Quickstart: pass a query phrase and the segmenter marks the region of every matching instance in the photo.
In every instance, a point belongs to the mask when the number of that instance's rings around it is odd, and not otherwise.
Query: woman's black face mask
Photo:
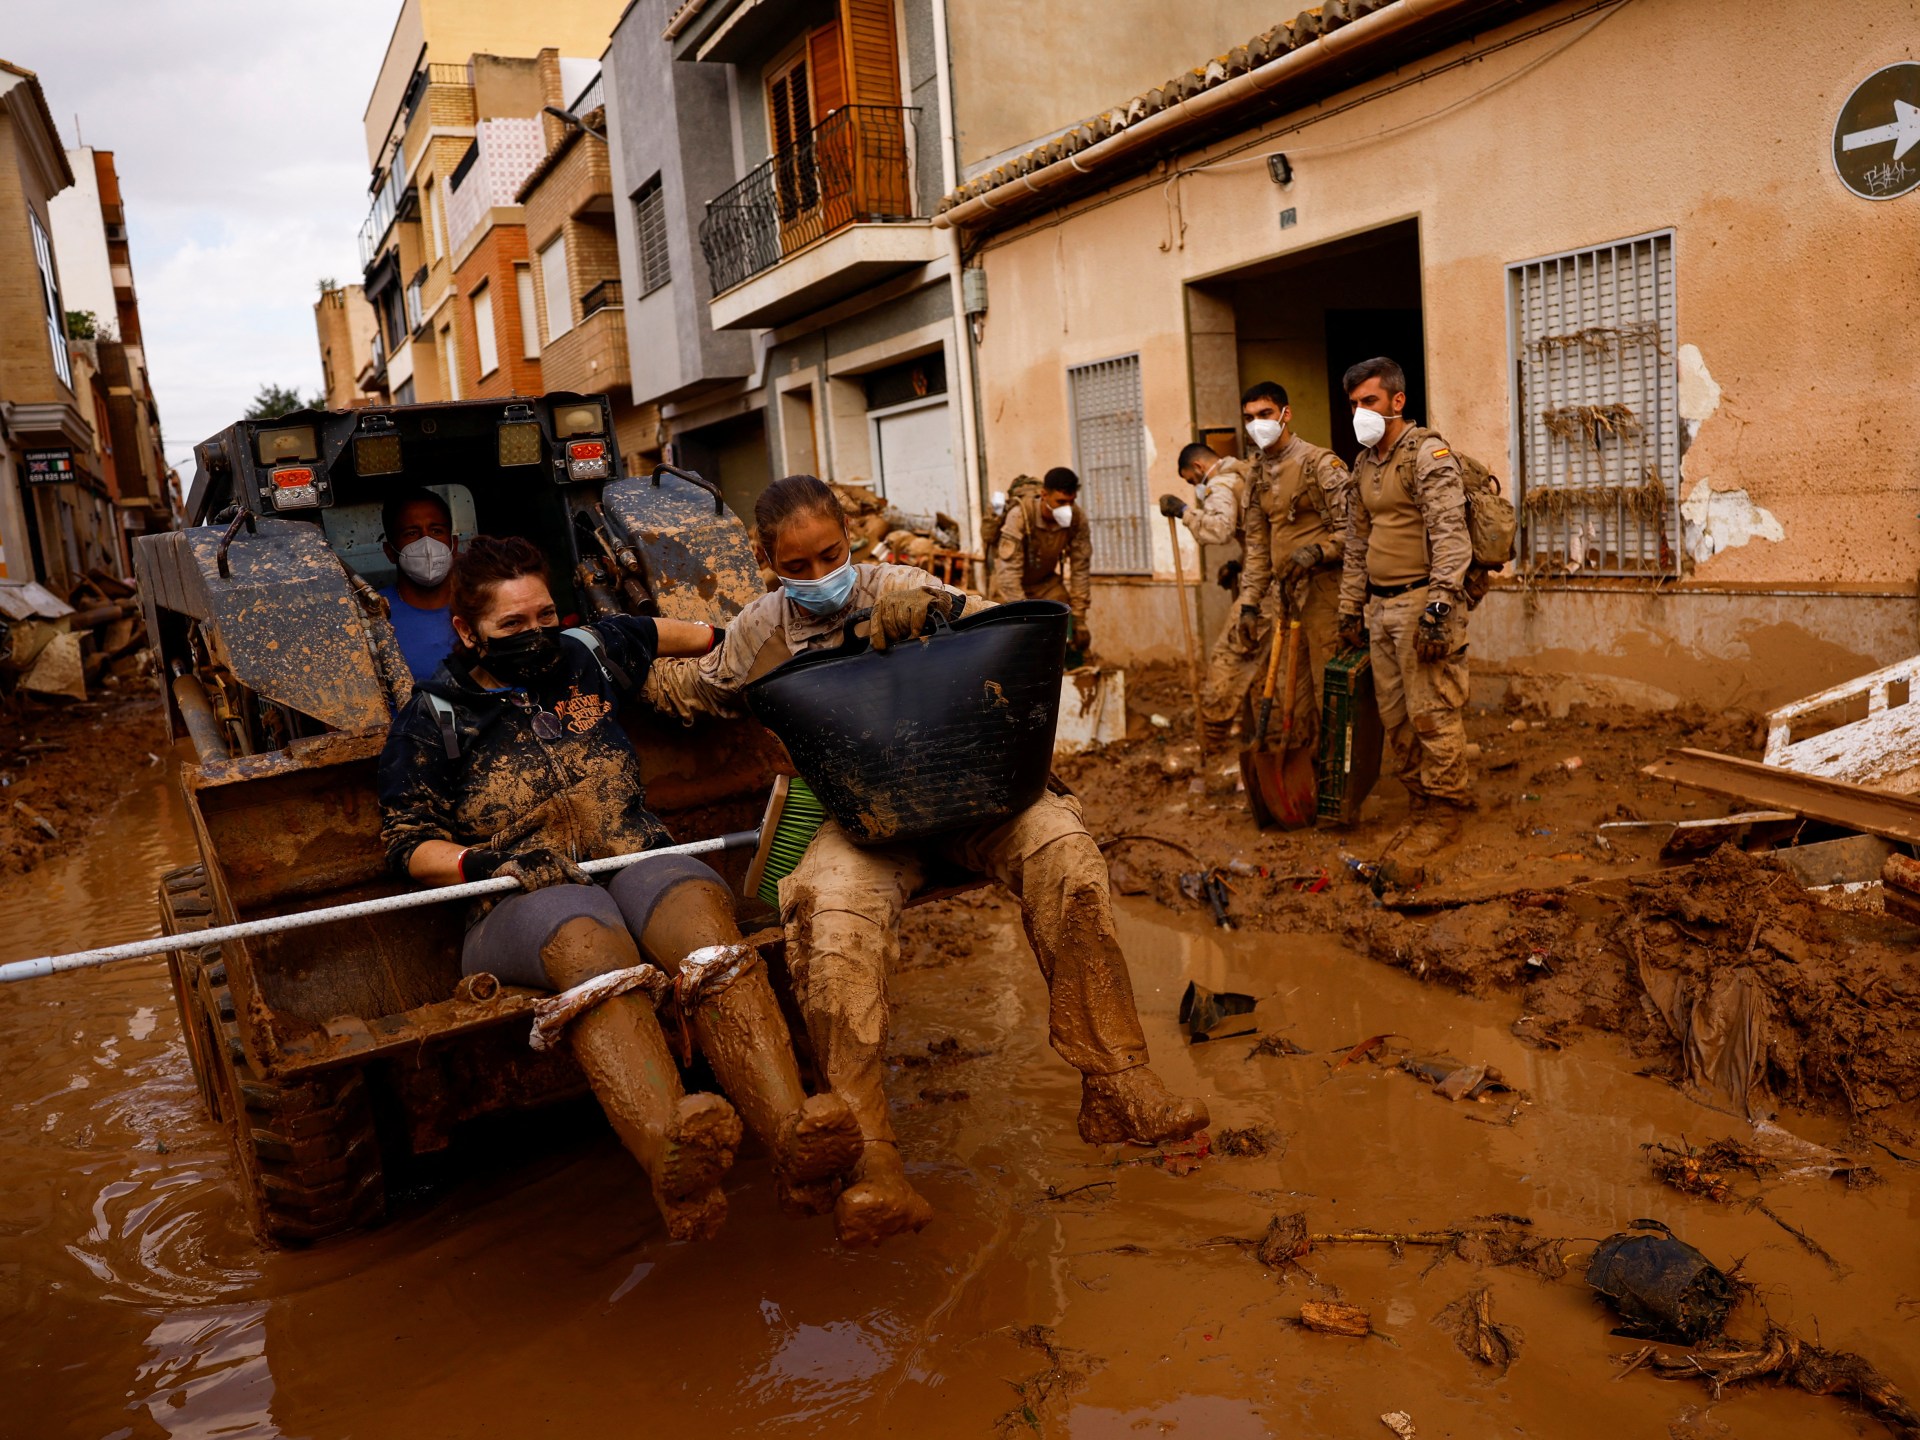
[[[561,668],[564,656],[559,642],[561,630],[558,624],[534,628],[508,636],[485,638],[477,651],[480,662],[494,676],[510,685],[527,686],[549,678]]]

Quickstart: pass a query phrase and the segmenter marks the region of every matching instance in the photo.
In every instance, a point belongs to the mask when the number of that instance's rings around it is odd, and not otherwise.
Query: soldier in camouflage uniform
[[[1206,545],[1242,544],[1242,510],[1254,476],[1244,461],[1219,455],[1208,446],[1195,442],[1185,446],[1178,456],[1178,476],[1193,488],[1194,500],[1191,504],[1176,494],[1163,495],[1159,502],[1160,514],[1184,523],[1204,557]],[[1247,692],[1252,649],[1261,638],[1242,634],[1245,628],[1236,613],[1222,630],[1212,649],[1202,697],[1200,722],[1210,749],[1223,750],[1233,720]]]
[[[1283,643],[1291,620],[1300,620],[1301,661],[1292,702],[1294,744],[1307,744],[1316,738],[1324,668],[1337,650],[1338,597],[1348,517],[1350,477],[1342,461],[1332,452],[1304,441],[1293,431],[1286,391],[1273,382],[1260,382],[1243,395],[1243,418],[1254,441],[1255,480],[1244,515],[1244,557],[1237,617],[1244,635],[1270,631]],[[1262,642],[1252,652],[1247,682],[1262,676],[1267,650]],[[1285,696],[1273,722],[1284,712]]]
[[[1416,880],[1419,863],[1458,839],[1464,813],[1473,808],[1463,712],[1468,694],[1464,582],[1473,556],[1461,470],[1445,438],[1406,419],[1405,372],[1384,356],[1353,365],[1343,376],[1362,450],[1354,469],[1340,597],[1340,639],[1344,648],[1357,648],[1371,636],[1372,675],[1393,769],[1410,792],[1411,820],[1383,857],[1408,881]]]

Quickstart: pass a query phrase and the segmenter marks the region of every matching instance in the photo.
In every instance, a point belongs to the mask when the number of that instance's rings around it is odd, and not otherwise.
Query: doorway
[[[751,528],[754,503],[773,478],[764,411],[755,410],[676,435],[673,441],[674,463],[718,483],[727,506]]]

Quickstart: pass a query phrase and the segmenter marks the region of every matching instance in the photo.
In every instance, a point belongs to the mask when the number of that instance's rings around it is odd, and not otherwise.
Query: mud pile
[[[133,694],[101,701],[48,705],[17,696],[0,715],[0,873],[25,873],[51,856],[71,850],[115,799],[156,771],[167,754],[168,744],[159,702],[146,681],[128,685]]]

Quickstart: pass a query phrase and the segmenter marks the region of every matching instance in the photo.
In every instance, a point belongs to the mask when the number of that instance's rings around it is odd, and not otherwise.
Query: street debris
[[[1038,1351],[1045,1360],[1045,1368],[1027,1378],[1007,1381],[1017,1397],[1015,1404],[997,1419],[996,1428],[1002,1438],[1025,1432],[1040,1434],[1052,1404],[1080,1388],[1101,1366],[1094,1358],[1058,1345],[1052,1327],[1032,1325],[1012,1331],[1015,1342],[1023,1348]]]
[[[1177,1016],[1178,1023],[1187,1031],[1190,1043],[1198,1043],[1217,1038],[1224,1039],[1256,1033],[1254,1028],[1241,1029],[1216,1037],[1209,1033],[1228,1019],[1252,1012],[1256,1004],[1256,997],[1238,992],[1214,992],[1191,981],[1183,994]]]
[[[1656,1220],[1635,1222],[1647,1229],[1610,1236],[1595,1249],[1585,1275],[1586,1282],[1623,1322],[1613,1334],[1695,1345],[1721,1332],[1738,1294],[1735,1282],[1692,1246],[1680,1240]]]
[[[1435,1318],[1435,1323],[1452,1335],[1457,1347],[1469,1358],[1505,1373],[1519,1354],[1522,1339],[1516,1328],[1495,1322],[1492,1317],[1490,1288],[1481,1285],[1446,1307]]]
[[[1271,1127],[1257,1125],[1220,1131],[1214,1146],[1221,1154],[1235,1158],[1261,1157],[1277,1149],[1284,1150],[1285,1136]]]
[[[1920,1418],[1901,1391],[1863,1357],[1853,1352],[1830,1351],[1804,1340],[1786,1327],[1770,1322],[1759,1340],[1738,1340],[1727,1336],[1682,1355],[1671,1355],[1649,1346],[1623,1359],[1622,1377],[1643,1365],[1662,1378],[1694,1380],[1706,1385],[1716,1400],[1722,1397],[1728,1386],[1750,1381],[1771,1380],[1795,1386],[1812,1395],[1836,1395],[1855,1400],[1883,1423],[1892,1434],[1911,1440],[1920,1436]]]
[[[1258,1041],[1249,1051],[1246,1058],[1248,1060],[1263,1056],[1277,1056],[1290,1057],[1314,1053],[1309,1049],[1284,1036],[1267,1036]]]
[[[1466,1100],[1484,1102],[1493,1097],[1515,1093],[1498,1068],[1487,1065],[1460,1065],[1450,1061],[1421,1060],[1406,1056],[1400,1066],[1408,1073],[1428,1082],[1434,1092],[1451,1101]]]
[[[1303,1301],[1296,1324],[1317,1333],[1364,1339],[1373,1333],[1370,1313],[1364,1309],[1339,1302],[1327,1301]]]
[[[1317,1246],[1344,1244],[1385,1245],[1398,1257],[1409,1247],[1432,1248],[1437,1251],[1428,1269],[1451,1257],[1479,1266],[1524,1268],[1547,1280],[1558,1280],[1566,1274],[1565,1240],[1534,1235],[1526,1218],[1500,1214],[1438,1230],[1403,1232],[1359,1228],[1327,1232],[1310,1232],[1304,1212],[1273,1216],[1260,1238],[1231,1242],[1253,1250],[1261,1265],[1284,1272],[1304,1268],[1299,1262]]]
[[[1386,1412],[1380,1416],[1381,1423],[1401,1440],[1415,1440],[1416,1430],[1411,1415],[1403,1411]]]

